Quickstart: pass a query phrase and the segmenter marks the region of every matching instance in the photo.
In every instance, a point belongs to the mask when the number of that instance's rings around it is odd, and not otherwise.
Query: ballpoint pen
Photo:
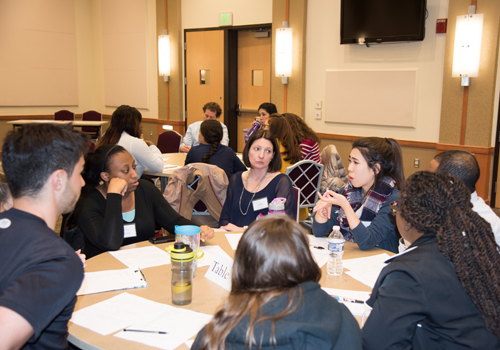
[[[365,303],[364,301],[351,298],[347,298],[340,296],[330,295],[334,298],[339,301],[355,303],[363,304]]]
[[[147,330],[129,329],[123,329],[124,332],[139,332],[146,333],[163,334],[169,334],[165,331],[159,331]]]

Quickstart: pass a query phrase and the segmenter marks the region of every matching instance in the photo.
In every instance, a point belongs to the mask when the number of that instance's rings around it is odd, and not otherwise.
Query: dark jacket
[[[375,285],[371,297],[367,302],[373,309],[362,331],[364,349],[370,350],[375,349],[448,349],[452,350],[471,349],[500,349],[500,340],[492,333],[488,331],[479,311],[459,281],[453,264],[440,253],[435,241],[435,234],[428,233],[416,240],[405,253],[391,258],[389,265],[383,269]]]
[[[276,349],[280,350],[305,349],[317,350],[330,349],[361,349],[361,343],[359,327],[357,322],[345,306],[339,303],[321,289],[318,283],[312,282],[306,282],[299,285],[302,290],[302,297],[298,308],[291,314],[277,321],[275,327],[276,346],[270,341],[272,321],[268,320],[257,324],[254,329],[254,335],[258,344],[262,338],[262,346],[258,349]],[[226,339],[225,346],[227,350],[244,350],[249,349],[245,346],[246,334],[249,322],[248,314],[231,331]],[[288,293],[284,293],[264,306],[262,311],[266,315],[276,315],[284,310],[288,302]],[[205,331],[205,327],[199,333],[191,349],[199,349],[201,339]]]

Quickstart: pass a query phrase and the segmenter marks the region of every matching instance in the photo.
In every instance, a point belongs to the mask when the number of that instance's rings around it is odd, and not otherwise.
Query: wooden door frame
[[[236,113],[236,109],[238,93],[238,31],[243,30],[253,29],[272,28],[272,23],[263,23],[265,24],[245,25],[239,26],[184,29],[184,47],[186,51],[186,32],[224,30],[224,102],[222,108],[224,116],[224,122],[228,129],[229,139],[229,145],[235,152],[237,149],[237,127],[238,117]],[[184,52],[184,80],[186,83],[187,71],[186,52]],[[184,110],[187,114],[187,85],[184,84],[185,105]],[[185,115],[184,124],[187,131],[187,116]]]
[[[498,171],[500,152],[500,107],[497,114],[497,123],[495,139],[495,147],[493,161],[493,168],[491,185],[490,202],[490,206],[494,208],[496,207],[497,184],[498,182]],[[500,95],[498,98],[500,99]]]

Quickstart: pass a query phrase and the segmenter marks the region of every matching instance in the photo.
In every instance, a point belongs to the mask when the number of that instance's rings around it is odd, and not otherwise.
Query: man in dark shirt
[[[84,164],[83,156],[87,148],[87,140],[86,136],[67,127],[53,124],[30,124],[7,134],[2,151],[2,164],[13,199],[13,208],[0,215],[0,348],[47,349],[68,349],[68,344],[66,339],[67,325],[73,311],[76,300],[76,293],[80,286],[83,278],[83,270],[82,263],[77,255],[54,231],[57,217],[72,210],[79,196],[84,182],[80,174]]]

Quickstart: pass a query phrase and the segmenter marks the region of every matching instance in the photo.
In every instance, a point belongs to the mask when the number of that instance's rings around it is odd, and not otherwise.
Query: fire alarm
[[[436,33],[446,33],[447,27],[447,19],[437,19],[436,24]]]

